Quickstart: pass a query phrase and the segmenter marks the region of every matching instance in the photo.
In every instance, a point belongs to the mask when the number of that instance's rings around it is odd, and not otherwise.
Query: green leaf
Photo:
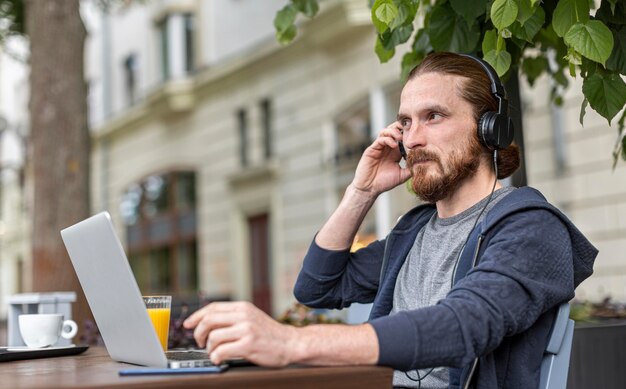
[[[389,61],[394,55],[395,53],[395,49],[393,49],[389,50],[384,47],[381,41],[379,36],[377,36],[376,41],[375,48],[375,52],[377,55],[381,63],[385,63]]]
[[[430,43],[429,37],[425,29],[419,29],[415,35],[413,44],[412,45],[413,50],[416,52],[424,54],[424,55],[431,51],[432,51],[432,47]]]
[[[556,72],[552,74],[553,78],[557,83],[565,88],[569,85],[569,80],[565,75],[563,69],[561,68]]]
[[[580,67],[581,71],[581,75],[583,78],[587,78],[591,76],[599,70],[603,72],[604,72],[604,68],[600,64],[585,57],[580,57],[581,61]]]
[[[613,73],[606,73],[603,75],[596,73],[583,81],[583,93],[585,97],[589,102],[590,106],[602,116],[608,120],[609,124],[618,112],[623,108],[626,103],[626,83],[621,79],[620,75]]]
[[[626,74],[626,26],[622,26],[619,28],[613,30],[614,44],[613,50],[609,58],[606,63],[606,67],[607,69],[616,71],[622,74]]]
[[[537,34],[543,25],[545,21],[545,13],[541,7],[538,7],[536,11],[523,25],[517,20],[510,28],[514,36],[527,41],[527,42],[532,43],[536,34]]]
[[[407,5],[403,3],[401,3],[397,5],[398,12],[396,16],[390,24],[389,27],[390,29],[394,29],[399,27],[403,25],[408,16],[409,11]]]
[[[378,19],[382,22],[389,26],[398,15],[398,9],[394,3],[390,2],[384,2],[377,8],[375,12]]]
[[[516,58],[513,54],[512,49],[514,48],[519,51],[520,51],[520,53],[525,50],[527,46],[530,47],[529,43],[526,41],[518,38],[514,36],[513,36],[508,40],[514,45],[510,45],[508,50],[512,55],[512,62],[515,63],[520,62],[515,59]],[[518,59],[521,59],[521,55],[517,57],[519,57]]]
[[[551,98],[553,102],[555,105],[560,107],[563,106],[563,96],[558,92],[556,88],[553,88],[551,95]]]
[[[389,25],[378,18],[377,12],[380,7],[387,4],[391,4],[391,0],[376,0],[374,4],[371,9],[371,18],[372,22],[376,29],[379,34],[381,34],[389,29]]]
[[[577,23],[571,27],[569,31],[565,34],[564,40],[566,44],[573,48],[582,55],[592,60],[604,65],[611,54],[613,47],[613,35],[606,25],[600,21],[596,20],[589,20],[584,23]]]
[[[495,69],[499,77],[501,77],[509,70],[511,63],[511,55],[507,51],[503,50],[498,52],[497,50],[491,50],[485,54],[484,59],[487,62]]]
[[[393,30],[388,30],[383,33],[379,35],[379,37],[383,46],[386,50],[392,50],[396,46],[405,42],[409,39],[413,31],[413,26],[414,25],[410,24],[405,26],[400,27]]]
[[[622,1],[617,2],[615,8],[611,4],[605,1],[602,1],[600,7],[596,12],[595,17],[596,20],[600,20],[608,25],[612,24],[617,25],[626,25],[626,2]]]
[[[392,36],[393,34],[393,39],[398,42],[396,45],[404,43],[409,39],[413,32],[413,24],[409,24],[398,28],[393,31]]]
[[[608,1],[610,4],[611,11],[614,15],[615,13],[615,12],[617,0],[608,0]]]
[[[530,0],[519,0],[518,3],[518,7],[519,9],[518,14],[516,20],[523,26],[526,21],[534,14],[535,10],[533,5],[532,5]]]
[[[554,30],[559,37],[563,37],[575,23],[586,22],[589,18],[590,7],[589,6],[588,0],[559,0],[552,17],[552,23]]]
[[[401,79],[403,82],[407,80],[410,71],[422,61],[424,57],[424,54],[412,51],[405,54],[402,59],[401,68]]]
[[[626,161],[626,137],[623,131],[625,126],[624,127],[624,123],[626,116],[626,111],[625,111],[622,116],[620,120],[620,126],[619,126],[621,137],[622,135],[621,144],[621,153],[622,159]]]
[[[383,33],[378,35],[382,45],[386,50],[392,50],[398,45],[407,41],[410,36],[412,32],[412,26],[407,26],[406,27],[402,27],[393,30],[389,29]]]
[[[583,122],[585,114],[586,114],[586,109],[588,105],[588,101],[585,97],[581,105],[581,108],[579,116],[579,121],[582,127],[583,126],[584,126]]]
[[[319,10],[319,5],[317,0],[290,0],[299,11],[308,17],[311,18],[315,16]]]
[[[626,133],[624,132],[626,117],[626,109],[622,114],[618,122],[618,134],[616,142],[613,153],[613,157],[614,159],[612,167],[614,170],[620,157],[626,161]]]
[[[518,6],[515,0],[495,0],[492,5],[491,10],[491,18],[492,22],[497,29],[501,30],[511,25],[516,19],[518,12]]]
[[[486,53],[492,50],[496,50],[497,46],[498,36],[497,31],[494,29],[485,32],[485,34],[483,38],[482,47],[482,53]]]
[[[274,20],[274,24],[276,31],[276,39],[281,45],[285,45],[291,42],[295,37],[297,33],[297,30],[294,24],[295,19],[297,15],[297,10],[293,4],[288,4],[279,11],[276,15]]]
[[[417,10],[417,4],[411,2],[407,2],[403,0],[395,0],[397,1],[396,5],[398,9],[398,14],[390,26],[391,29],[393,29],[411,24],[412,26]]]
[[[288,4],[279,11],[276,15],[274,21],[274,25],[277,32],[284,32],[294,25],[294,22],[297,14],[297,10],[292,4]]]
[[[468,25],[473,24],[476,19],[480,16],[486,13],[487,0],[475,0],[471,1],[463,0],[450,0],[450,3],[453,9],[456,13],[464,18]]]
[[[537,4],[542,2],[542,0],[531,0],[531,6],[533,7]]]
[[[505,34],[504,32],[499,35],[498,34],[496,45],[496,51],[499,51],[506,50],[506,43],[504,38]]]
[[[427,29],[431,45],[435,51],[470,52],[474,51],[480,37],[480,32],[476,23],[470,26],[459,16],[454,12],[449,4],[445,3],[435,7],[431,14]]]
[[[548,60],[543,56],[536,57],[532,57],[524,58],[521,67],[522,72],[525,74],[530,85],[533,86],[536,79],[540,77],[542,73],[548,69]]]
[[[549,47],[556,47],[561,40],[556,34],[553,29],[552,25],[549,25],[544,28],[540,29],[539,33],[537,37],[537,41],[541,43],[542,48],[546,49]]]
[[[276,31],[276,38],[278,42],[282,45],[284,45],[288,44],[293,41],[297,34],[297,30],[295,25],[290,25],[286,30],[282,31]]]

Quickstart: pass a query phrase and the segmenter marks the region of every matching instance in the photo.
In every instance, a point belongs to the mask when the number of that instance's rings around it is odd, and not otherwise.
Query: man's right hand
[[[317,234],[315,240],[320,247],[331,250],[342,250],[350,248],[356,233],[365,216],[380,194],[393,188],[408,180],[411,176],[410,168],[402,168],[399,164],[401,157],[398,144],[402,139],[402,134],[398,122],[395,122],[380,132],[379,136],[364,152],[358,164],[353,181],[346,190],[340,204]]]
[[[411,172],[409,168],[402,168],[399,164],[401,157],[398,142],[402,140],[402,134],[400,130],[400,124],[396,121],[381,131],[376,139],[364,152],[358,164],[352,184],[355,189],[369,194],[375,197],[407,181],[411,176]]]

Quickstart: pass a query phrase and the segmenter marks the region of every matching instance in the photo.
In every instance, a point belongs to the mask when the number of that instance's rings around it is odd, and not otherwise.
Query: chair
[[[545,351],[541,366],[539,389],[565,389],[567,385],[568,374],[574,327],[574,321],[569,318],[570,307],[568,303],[564,303],[559,306],[549,341]]]

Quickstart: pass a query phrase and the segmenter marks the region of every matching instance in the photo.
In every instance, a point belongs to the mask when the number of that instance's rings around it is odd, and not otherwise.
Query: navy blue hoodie
[[[471,242],[476,248],[477,265],[456,283],[446,297],[433,306],[402,312],[389,316],[396,279],[418,232],[435,212],[433,205],[418,206],[403,216],[387,237],[355,252],[326,250],[312,243],[306,256],[294,290],[295,297],[303,304],[317,308],[344,308],[353,303],[373,303],[370,320],[379,340],[379,364],[403,371],[438,366],[452,367],[450,388],[465,387],[469,379],[475,388],[532,388],[538,386],[541,361],[558,305],[573,298],[575,287],[592,274],[592,266],[598,252],[565,215],[549,204],[537,190],[526,187],[515,190],[493,207],[476,229],[477,241]],[[474,369],[474,362],[478,357],[478,363]]]

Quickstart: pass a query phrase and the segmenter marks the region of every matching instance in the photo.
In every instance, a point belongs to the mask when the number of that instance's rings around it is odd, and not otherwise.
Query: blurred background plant
[[[607,297],[603,300],[595,303],[588,301],[573,300],[570,304],[571,306],[570,317],[577,322],[582,323],[593,323],[619,321],[626,319],[626,304],[615,302],[609,297]]]
[[[329,316],[323,311],[314,310],[299,303],[294,303],[293,306],[286,310],[278,319],[279,322],[300,327],[312,324],[333,324],[344,323],[341,319]]]
[[[170,326],[168,342],[168,349],[182,348],[187,349],[196,347],[196,343],[193,334],[193,330],[187,329],[183,327],[183,321],[193,312],[191,312],[187,303],[181,303],[180,313],[176,317],[172,317],[170,321]]]

